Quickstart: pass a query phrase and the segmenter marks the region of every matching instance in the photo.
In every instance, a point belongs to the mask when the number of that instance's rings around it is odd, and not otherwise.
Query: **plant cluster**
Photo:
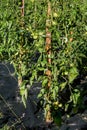
[[[72,103],[72,111],[78,111],[78,107],[80,107],[80,91],[77,87],[72,87],[74,80],[81,74],[87,72],[87,43],[86,45],[87,39],[87,0],[72,0],[74,1],[66,0],[33,0],[25,1],[24,6],[24,17],[21,13],[22,5],[22,0],[6,0],[8,1],[2,0],[0,6],[0,60],[9,62],[13,64],[15,68],[15,72],[17,73],[19,79],[22,78],[22,83],[20,87],[20,93],[22,96],[22,100],[26,106],[25,100],[27,99],[27,92],[26,83],[32,85],[35,80],[42,83],[42,87],[38,96],[40,98],[44,100],[43,107],[47,113],[49,107],[54,120],[59,125],[61,122],[61,110],[68,113],[68,108]],[[46,48],[46,26],[51,34],[51,53],[48,55]],[[51,6],[51,12],[47,18],[48,5],[49,1]],[[51,76],[50,85],[49,90],[48,88],[49,76]],[[51,59],[51,64],[48,63],[48,58]],[[49,20],[48,24],[46,24],[46,20]],[[25,78],[27,75],[27,81]]]

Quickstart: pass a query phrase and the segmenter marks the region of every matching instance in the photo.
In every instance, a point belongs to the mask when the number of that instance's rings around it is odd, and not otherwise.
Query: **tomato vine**
[[[13,64],[15,68],[15,72],[17,73],[18,77],[22,77],[22,83],[20,87],[20,93],[22,96],[22,100],[26,106],[27,92],[26,83],[32,85],[35,80],[42,83],[42,87],[40,92],[38,96],[39,98],[43,98],[44,102],[43,106],[46,112],[47,110],[47,106],[50,108],[54,121],[54,117],[56,110],[59,111],[62,109],[67,112],[69,105],[69,103],[73,102],[73,109],[78,105],[78,101],[80,96],[80,90],[72,87],[73,82],[78,76],[81,73],[85,70],[87,72],[87,44],[86,46],[87,38],[87,19],[86,21],[87,14],[86,10],[87,8],[87,4],[86,0],[75,0],[71,1],[67,0],[57,0],[59,1],[53,0],[32,0],[26,1],[18,0],[6,0],[8,1],[3,0],[0,5],[0,13],[1,11],[0,18],[0,60],[9,62]],[[68,89],[69,98],[63,103],[60,95],[64,93]],[[50,10],[51,12],[48,16],[47,12],[48,8],[48,3],[51,3],[51,7]],[[62,121],[60,115],[57,123]],[[46,44],[50,39],[50,47]],[[26,81],[24,78],[26,75],[28,78]],[[47,38],[48,33],[50,38],[48,39]],[[46,86],[50,86],[48,90]],[[50,76],[50,81],[48,80]],[[46,96],[49,95],[49,98]],[[6,10],[3,9],[6,8]],[[81,70],[80,67],[78,67],[81,66]],[[21,13],[22,10],[22,15]],[[84,61],[85,58],[85,63]],[[20,63],[20,68],[19,66]],[[41,71],[41,76],[40,74]]]

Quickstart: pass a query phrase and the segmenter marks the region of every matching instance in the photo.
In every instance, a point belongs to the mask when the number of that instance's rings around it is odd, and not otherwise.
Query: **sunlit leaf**
[[[76,67],[72,67],[69,72],[69,83],[72,83],[74,79],[78,76],[78,71]]]

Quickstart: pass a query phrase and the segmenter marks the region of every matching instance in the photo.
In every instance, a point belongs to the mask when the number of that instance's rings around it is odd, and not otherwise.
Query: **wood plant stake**
[[[51,53],[51,32],[49,30],[51,26],[51,20],[50,22],[51,12],[51,4],[48,0],[48,5],[47,14],[46,27],[46,43],[45,47],[48,59],[47,57],[47,59],[49,66],[51,63],[51,57],[50,59]],[[47,86],[48,92],[50,87],[51,87],[51,71],[48,67],[47,70],[45,73],[46,74],[48,78],[48,82]],[[46,113],[46,123],[51,123],[52,122],[51,111],[50,113],[50,109],[49,107],[48,109],[46,105],[47,112]],[[51,100],[49,99],[49,95],[50,94],[46,95],[47,100]]]
[[[24,16],[24,0],[22,0],[22,4],[21,11],[22,11],[21,14],[23,18]]]
[[[19,55],[20,59],[19,69],[20,73],[22,72],[21,67],[22,62],[22,58],[23,52],[22,53],[23,47],[23,34],[22,32],[21,39],[20,52],[20,57]],[[21,13],[22,20],[21,23],[21,29],[25,28],[24,27],[24,20],[23,22],[24,18],[24,0],[20,1],[22,2]],[[18,85],[21,86],[22,82],[22,75],[21,75],[18,80]]]

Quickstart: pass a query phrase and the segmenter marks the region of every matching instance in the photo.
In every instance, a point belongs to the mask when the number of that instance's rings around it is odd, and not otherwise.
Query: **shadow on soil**
[[[30,90],[27,102],[26,101],[27,106],[26,108],[23,106],[20,95],[19,94],[19,90],[17,78],[18,77],[14,76],[14,69],[12,65],[3,63],[0,63],[0,128],[1,130],[6,123],[11,128],[13,128],[12,130],[58,130],[58,127],[53,124],[49,125],[49,126],[45,124],[43,113],[44,113],[42,109],[41,108],[38,112],[37,109],[37,105],[39,101],[37,97],[38,94],[40,90],[41,86],[41,84],[39,83],[35,83]],[[65,118],[64,121],[65,119],[64,123],[59,130],[87,130],[87,111],[82,112],[84,113],[74,115],[74,116],[69,119]],[[87,90],[87,80],[82,84],[84,85],[86,90]],[[87,98],[85,94],[84,99],[86,104],[87,102]],[[15,129],[14,128],[15,127]]]

